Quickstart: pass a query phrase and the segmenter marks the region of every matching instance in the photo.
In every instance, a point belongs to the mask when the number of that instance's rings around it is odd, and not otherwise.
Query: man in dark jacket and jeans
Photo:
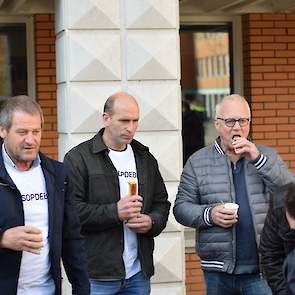
[[[295,288],[294,284],[295,276],[295,261],[294,257],[295,239],[295,182],[292,182],[282,187],[281,187],[274,192],[270,203],[270,207],[266,218],[264,227],[261,236],[260,248],[261,256],[261,263],[264,275],[274,294],[279,295],[288,295],[295,294]]]
[[[26,96],[17,96],[6,100],[0,112],[0,135],[4,141],[0,144],[0,279],[0,295],[61,295],[61,257],[72,288],[73,295],[88,295],[90,291],[84,247],[80,231],[79,219],[74,207],[72,189],[64,164],[51,159],[39,152],[43,124],[44,120],[40,106],[33,100]]]
[[[82,234],[85,236],[92,295],[131,294],[145,295],[150,293],[150,277],[154,274],[153,257],[154,242],[153,237],[158,236],[166,226],[170,205],[164,183],[159,171],[157,162],[146,146],[133,139],[138,126],[139,116],[139,109],[136,100],[127,93],[119,92],[111,96],[105,103],[103,117],[104,128],[99,131],[93,138],[73,148],[65,157],[65,162],[69,168],[71,177],[75,183],[75,198],[82,225]]]

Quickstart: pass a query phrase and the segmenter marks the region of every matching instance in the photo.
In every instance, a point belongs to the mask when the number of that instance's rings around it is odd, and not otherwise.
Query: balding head
[[[221,113],[224,106],[228,104],[228,102],[233,102],[244,103],[246,106],[249,113],[248,117],[250,118],[251,117],[251,113],[249,105],[246,99],[243,97],[237,94],[234,94],[226,96],[216,105],[215,118],[216,119],[221,116]]]
[[[112,116],[114,114],[116,106],[115,108],[115,105],[116,103],[121,104],[121,103],[125,104],[136,104],[138,108],[137,100],[136,102],[135,98],[126,92],[117,92],[113,94],[106,100],[104,107],[104,113],[106,113],[110,116]]]

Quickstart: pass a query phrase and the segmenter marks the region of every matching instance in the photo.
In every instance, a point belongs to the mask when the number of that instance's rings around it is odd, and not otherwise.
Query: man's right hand
[[[142,206],[142,197],[138,195],[131,195],[133,196],[128,196],[121,198],[117,204],[118,215],[120,220],[127,220],[135,217],[140,213]]]
[[[35,254],[40,254],[40,250],[43,246],[43,239],[41,230],[35,227],[29,226],[17,226],[19,227],[14,227],[6,230],[2,235],[0,242],[0,247],[9,249],[17,251],[26,251]]]
[[[229,209],[224,208],[224,204],[213,207],[211,210],[211,217],[213,221],[214,224],[224,228],[228,228],[230,227],[238,221],[238,217],[235,210]]]

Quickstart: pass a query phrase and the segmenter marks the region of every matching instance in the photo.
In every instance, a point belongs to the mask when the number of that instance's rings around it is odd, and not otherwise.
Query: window
[[[26,39],[26,28],[25,24],[0,24],[0,96],[10,96],[28,93],[27,84],[27,62]]]
[[[215,107],[222,97],[232,93],[233,86],[231,56],[231,22],[219,25],[202,25],[182,26],[180,31],[181,63],[181,79],[183,114],[183,128],[182,132],[183,140],[183,151],[184,155],[183,162],[185,163],[187,159],[193,152],[214,141],[216,137],[216,131],[214,125]]]

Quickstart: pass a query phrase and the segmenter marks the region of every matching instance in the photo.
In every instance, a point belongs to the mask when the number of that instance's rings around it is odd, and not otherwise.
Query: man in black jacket
[[[164,183],[159,171],[157,162],[146,146],[133,139],[138,126],[139,116],[139,109],[136,100],[127,93],[119,92],[111,96],[106,102],[104,107],[103,118],[104,127],[91,139],[72,149],[65,157],[65,162],[69,168],[71,177],[75,184],[75,199],[82,226],[82,233],[85,237],[86,248],[92,295],[131,294],[145,295],[150,293],[150,277],[154,274],[153,257],[154,242],[153,237],[159,235],[166,225],[170,205]]]
[[[72,188],[68,180],[68,176],[64,165],[47,157],[39,152],[41,141],[42,128],[44,119],[40,106],[33,100],[26,96],[17,96],[6,100],[0,111],[0,135],[4,142],[0,144],[0,264],[0,295],[61,295],[61,257],[72,288],[73,295],[88,295],[90,290],[86,264],[86,259],[80,231],[79,219],[74,209]]]
[[[295,294],[295,288],[291,282],[294,280],[293,276],[295,272],[294,267],[295,266],[294,262],[290,263],[294,255],[292,254],[295,246],[295,227],[294,223],[295,219],[295,183],[292,182],[278,189],[273,193],[269,209],[261,236],[260,244],[261,262],[263,273],[274,294],[279,295],[288,295]],[[285,265],[283,268],[284,262],[285,260]]]

